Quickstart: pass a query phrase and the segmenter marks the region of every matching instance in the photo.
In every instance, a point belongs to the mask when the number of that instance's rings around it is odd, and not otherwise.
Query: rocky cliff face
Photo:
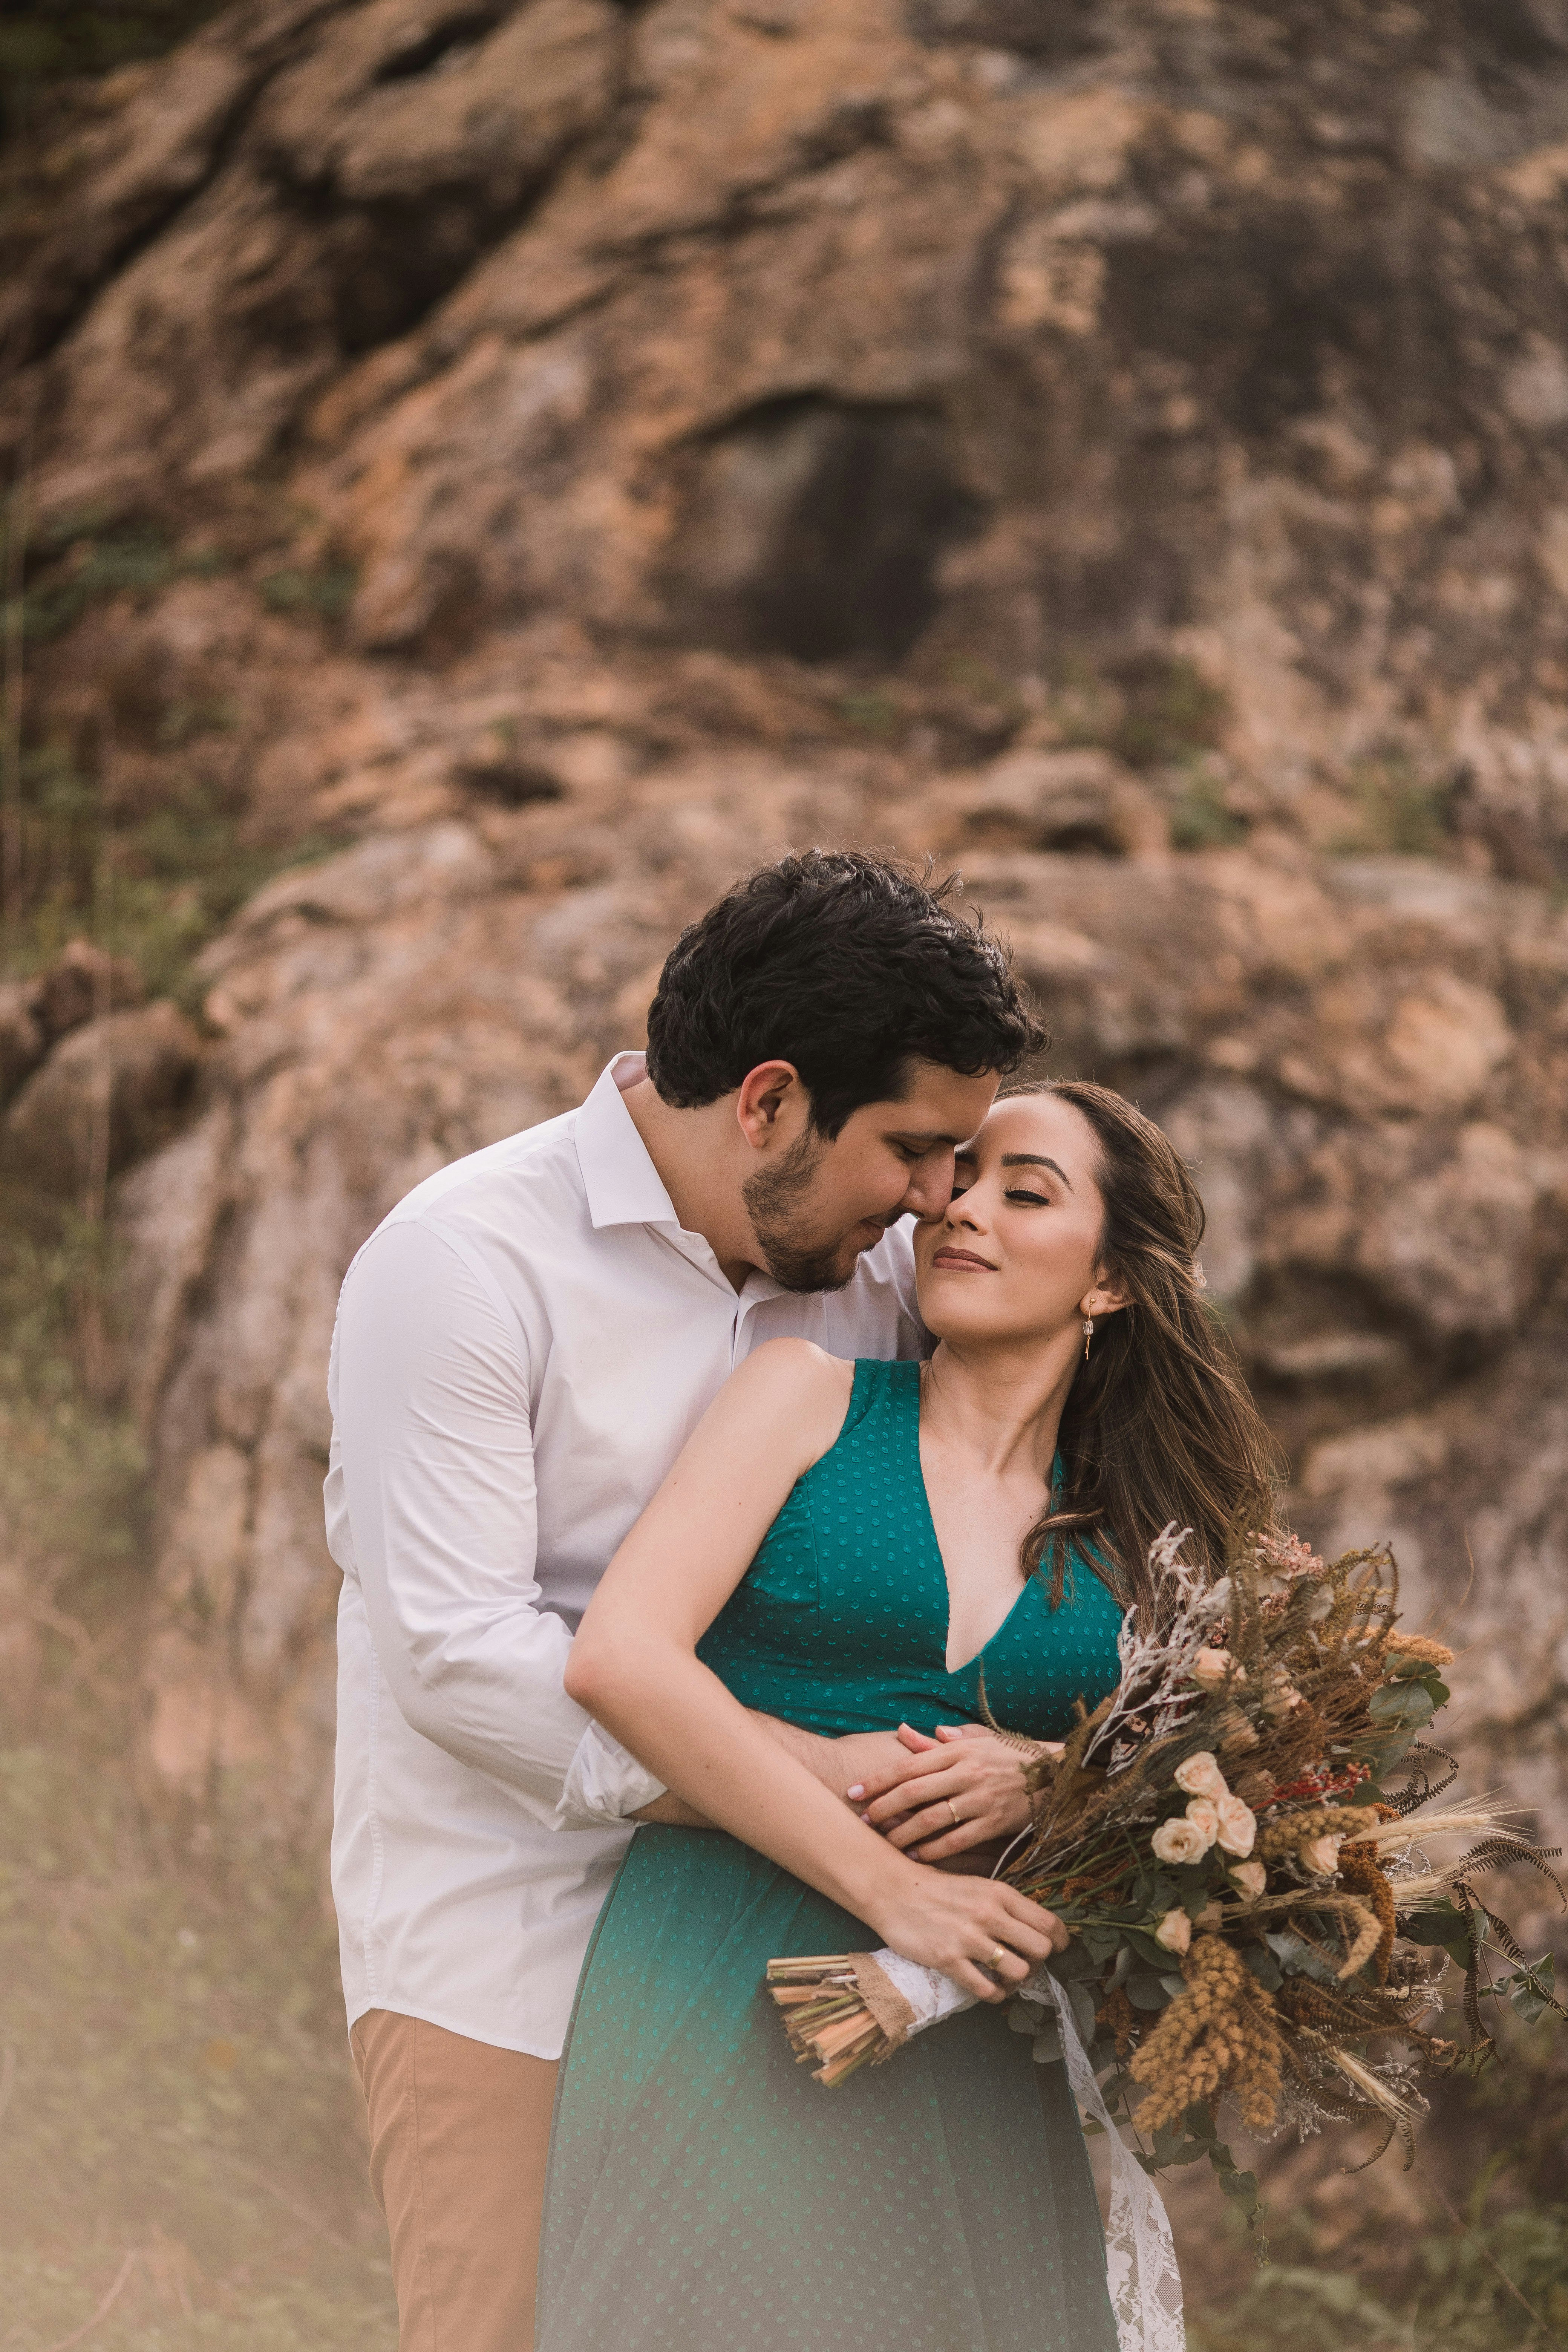
[[[61,1106],[117,1061],[104,1022],[162,1023],[169,1142],[118,1181],[135,1318],[130,1374],[157,1464],[158,1625],[148,1660],[152,1754],[174,1780],[258,1762],[295,1823],[322,1804],[335,1576],[320,1538],[323,1366],[336,1285],[354,1246],[403,1190],[444,1160],[571,1103],[638,1024],[673,929],[742,866],[789,842],[859,839],[953,857],[1015,943],[1056,1031],[1053,1065],[1128,1086],[1194,1156],[1212,1214],[1209,1275],[1294,1455],[1300,1520],[1327,1538],[1396,1539],[1415,1617],[1460,1611],[1471,1755],[1544,1808],[1563,1803],[1568,1165],[1567,304],[1556,224],[1568,175],[1568,20],[1552,0],[1224,5],[1196,0],[243,0],[165,61],[80,95],[48,146],[11,167],[5,436],[26,488],[38,651],[28,654],[28,741],[65,747],[110,811],[144,813],[199,782],[270,855],[336,845],[269,881],[202,951],[199,1048],[166,1006],[104,1012],[62,1036],[7,1113],[14,1150],[47,1155]],[[113,1133],[154,1142],[128,1080]],[[48,1044],[24,1003],[17,1073]],[[56,1180],[81,1181],[85,1145],[65,1142]]]

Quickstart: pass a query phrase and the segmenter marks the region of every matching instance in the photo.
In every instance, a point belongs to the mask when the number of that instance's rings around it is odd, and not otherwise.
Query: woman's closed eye
[[[1005,1197],[1010,1202],[1020,1202],[1031,1205],[1047,1206],[1051,1205],[1049,1196],[1030,1189],[1017,1187],[1007,1189]]]

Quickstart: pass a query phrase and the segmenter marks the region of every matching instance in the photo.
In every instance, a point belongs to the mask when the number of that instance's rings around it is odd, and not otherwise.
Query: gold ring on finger
[[[997,1970],[1002,1961],[1006,1956],[1005,1948],[998,1944],[994,1948],[985,1964],[987,1968],[993,1971]]]
[[[944,1801],[948,1803],[953,1827],[961,1825],[962,1818],[952,1800],[950,1798]]]

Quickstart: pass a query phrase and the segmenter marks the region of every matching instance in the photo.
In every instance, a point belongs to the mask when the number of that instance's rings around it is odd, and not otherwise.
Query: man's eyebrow
[[[1056,1173],[1069,1192],[1073,1190],[1071,1182],[1058,1162],[1047,1156],[1023,1153],[1009,1153],[1002,1155],[1000,1164],[1005,1168],[1018,1166],[1040,1166]]]
[[[942,1145],[956,1145],[962,1140],[947,1131],[933,1130],[921,1128],[900,1129],[888,1129],[889,1136],[894,1139],[912,1143],[920,1143],[928,1148]]]

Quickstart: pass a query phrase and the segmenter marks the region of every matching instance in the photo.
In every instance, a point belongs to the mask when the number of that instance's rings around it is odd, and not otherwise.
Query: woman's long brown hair
[[[1026,1538],[1021,1557],[1026,1574],[1049,1570],[1053,1606],[1058,1601],[1074,1535],[1086,1540],[1123,1603],[1136,1603],[1142,1622],[1152,1625],[1160,1612],[1148,1558],[1151,1544],[1169,1524],[1192,1530],[1183,1556],[1219,1575],[1235,1533],[1272,1526],[1281,1463],[1215,1309],[1205,1297],[1197,1254],[1206,1223],[1202,1200],[1187,1167],[1166,1135],[1123,1096],[1097,1084],[1062,1081],[1008,1090],[1008,1094],[1049,1094],[1073,1106],[1093,1129],[1099,1146],[1097,1181],[1105,1208],[1100,1256],[1108,1282],[1127,1295],[1127,1307],[1097,1321],[1088,1359],[1080,1363],[1062,1414],[1058,1438],[1059,1478],[1049,1507]]]

